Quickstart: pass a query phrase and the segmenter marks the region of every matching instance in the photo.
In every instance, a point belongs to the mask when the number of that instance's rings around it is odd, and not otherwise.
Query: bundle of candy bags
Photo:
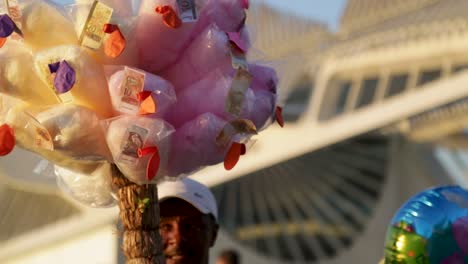
[[[249,0],[142,0],[137,7],[136,2],[127,0],[77,0],[74,4],[65,6],[42,0],[6,0],[0,7],[0,125],[0,155],[6,156],[17,146],[35,153],[54,164],[59,186],[79,201],[95,207],[115,205],[110,184],[111,164],[115,164],[128,179],[139,184],[157,183],[163,180],[184,177],[204,167],[224,162],[225,169],[231,170],[246,152],[253,137],[276,120],[282,126],[281,108],[277,106],[277,75],[274,69],[264,65],[247,62],[246,56],[251,47],[248,31],[245,24]]]

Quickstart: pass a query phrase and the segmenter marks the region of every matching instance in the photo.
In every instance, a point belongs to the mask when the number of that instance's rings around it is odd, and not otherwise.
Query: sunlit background
[[[466,126],[468,122],[468,44],[468,0],[331,0],[323,1],[301,0],[251,0],[248,23],[252,30],[255,49],[252,59],[265,61],[278,69],[281,76],[281,98],[287,123],[284,129],[273,127],[265,132],[251,151],[234,170],[228,173],[218,166],[211,167],[193,176],[211,187],[217,199],[220,211],[221,234],[211,254],[213,260],[222,249],[235,249],[240,253],[244,263],[315,263],[332,264],[349,263],[374,264],[381,260],[386,229],[393,214],[406,199],[427,187],[444,184],[457,184],[468,187],[468,142]],[[55,187],[55,180],[46,163],[24,158],[20,166],[13,156],[11,161],[0,160],[0,263],[91,263],[108,264],[125,263],[119,249],[120,237],[116,208],[96,210],[82,207],[61,194]],[[11,178],[7,173],[14,169],[23,178]]]

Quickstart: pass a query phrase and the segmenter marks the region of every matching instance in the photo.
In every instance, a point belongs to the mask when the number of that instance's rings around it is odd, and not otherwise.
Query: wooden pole
[[[112,170],[113,174],[112,184],[118,191],[120,217],[123,228],[123,237],[122,250],[127,259],[126,264],[164,264],[165,262],[162,250],[162,240],[159,231],[160,216],[159,209],[157,187],[156,185],[138,185],[130,181],[122,175],[118,168],[114,165]]]

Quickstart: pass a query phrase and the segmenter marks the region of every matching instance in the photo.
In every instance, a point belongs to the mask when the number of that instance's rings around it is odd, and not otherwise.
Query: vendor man
[[[186,263],[195,264],[208,264],[209,258],[209,250],[214,244],[217,236],[218,228],[218,212],[216,202],[214,196],[208,188],[199,182],[187,178],[182,180],[173,182],[164,182],[158,186],[161,219],[160,226],[160,231],[163,242],[163,252],[166,259],[166,264],[182,264]]]

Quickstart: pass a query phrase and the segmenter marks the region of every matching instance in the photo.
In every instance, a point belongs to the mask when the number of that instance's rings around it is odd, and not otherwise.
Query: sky
[[[299,15],[315,19],[323,22],[329,25],[332,29],[336,29],[342,12],[345,6],[346,2],[345,0],[252,0],[252,2],[258,1],[262,1],[270,4],[278,8],[291,11]]]
[[[346,0],[250,0],[253,2],[259,2],[263,1],[277,8],[287,10],[295,13],[302,16],[315,19],[325,23],[329,25],[331,29],[336,29],[337,27],[340,16],[346,2]],[[67,3],[72,2],[72,0],[53,0],[58,2]]]

